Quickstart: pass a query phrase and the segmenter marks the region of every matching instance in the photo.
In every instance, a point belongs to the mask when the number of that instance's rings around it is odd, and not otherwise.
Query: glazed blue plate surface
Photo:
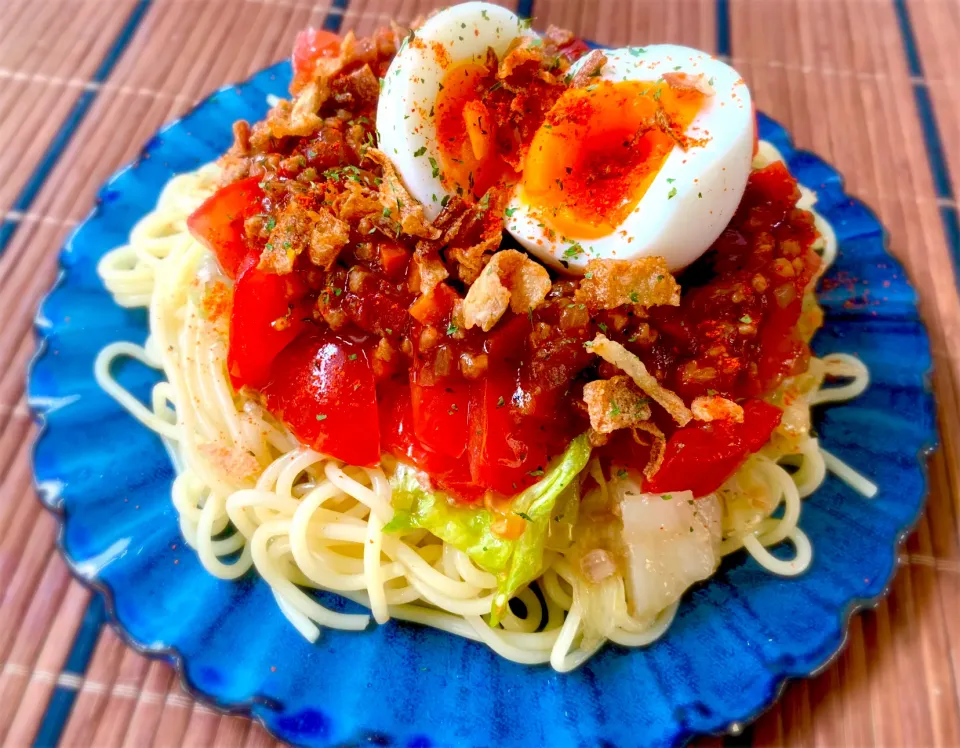
[[[879,496],[868,501],[831,475],[804,507],[800,523],[815,547],[812,568],[797,579],[777,578],[741,552],[727,558],[714,578],[689,592],[668,635],[644,651],[608,646],[579,670],[567,675],[501,660],[484,646],[416,625],[394,622],[359,633],[325,631],[316,645],[305,642],[281,615],[266,584],[251,575],[234,584],[209,577],[182,538],[169,496],[173,471],[160,441],[99,389],[93,378],[93,359],[103,346],[117,340],[145,341],[147,314],[115,306],[95,272],[103,253],[125,242],[135,222],[152,209],[168,178],[215,159],[230,145],[233,120],[257,121],[267,112],[267,94],[285,95],[291,68],[281,62],[238,86],[223,89],[153,137],[137,161],[119,173],[100,191],[95,209],[62,250],[62,278],[43,303],[36,323],[42,346],[29,375],[29,402],[44,426],[35,451],[36,480],[44,502],[61,516],[61,550],[76,575],[105,596],[110,620],[132,645],[175,662],[195,696],[225,709],[251,712],[284,741],[310,745],[375,744],[402,746],[497,746],[668,745],[751,720],[776,699],[786,678],[814,674],[841,648],[850,614],[884,593],[896,568],[898,546],[917,518],[926,492],[925,456],[936,440],[934,404],[928,389],[929,343],[917,311],[917,299],[899,264],[886,252],[884,230],[869,209],[845,194],[839,175],[816,156],[794,149],[783,127],[761,115],[760,134],[779,148],[799,181],[817,191],[819,209],[835,228],[842,249],[819,294],[827,319],[814,344],[817,353],[852,352],[869,365],[873,382],[863,395],[850,403],[818,410],[816,427],[826,448],[880,484]],[[119,381],[145,401],[159,375],[136,364],[118,366]],[[328,594],[323,601],[339,609],[356,608]]]

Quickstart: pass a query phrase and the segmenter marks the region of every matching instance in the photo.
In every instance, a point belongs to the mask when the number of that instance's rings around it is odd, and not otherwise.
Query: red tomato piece
[[[221,188],[204,202],[187,220],[187,225],[192,235],[215,254],[224,273],[231,278],[236,278],[241,264],[249,251],[244,230],[244,221],[259,212],[264,194],[256,177],[249,177]]]
[[[508,496],[513,495],[539,480],[547,463],[547,452],[544,438],[538,426],[528,419],[515,416],[512,401],[517,381],[511,377],[489,375],[473,385],[470,406],[469,429],[469,453],[471,476],[474,482]]]
[[[382,448],[430,475],[433,482],[461,502],[472,502],[482,497],[484,488],[472,484],[467,460],[453,458],[425,449],[416,437],[413,426],[414,416],[410,387],[406,383],[390,380],[380,385],[378,400]]]
[[[271,366],[276,356],[306,328],[311,314],[310,302],[305,299],[306,288],[295,275],[276,275],[258,269],[259,256],[257,252],[251,252],[240,266],[233,297],[228,352],[228,370],[235,390],[245,385],[255,388],[261,388],[270,378]]]
[[[591,51],[591,47],[583,40],[579,38],[574,38],[559,47],[559,52],[568,59],[569,62],[573,63]]]
[[[337,34],[324,30],[310,27],[298,33],[295,40],[292,60],[294,75],[290,90],[296,94],[311,78],[315,68],[317,60],[322,57],[333,57],[339,53],[340,45],[340,38]]]
[[[474,483],[511,496],[539,480],[547,461],[546,437],[539,422],[518,413],[512,401],[517,390],[520,363],[525,354],[531,324],[525,315],[511,319],[489,338],[485,345],[491,364],[486,376],[472,384],[471,391],[470,412],[468,421],[470,470]]]
[[[747,457],[765,444],[780,421],[782,414],[778,408],[758,400],[751,400],[744,405],[744,422],[739,424],[728,420],[694,424],[678,430],[668,440],[663,461],[657,473],[644,483],[645,490],[654,493],[689,490],[699,497],[713,492],[734,473]]]
[[[743,442],[748,452],[752,454],[762,448],[770,439],[773,432],[781,422],[783,412],[777,407],[760,400],[749,400],[744,405]]]
[[[470,384],[463,380],[453,380],[426,386],[418,383],[412,379],[410,385],[412,401],[414,433],[424,447],[435,452],[454,458],[460,458],[466,449],[467,441],[467,422],[470,399]]]
[[[270,382],[262,389],[268,409],[288,426],[301,442],[320,452],[352,465],[371,466],[380,464],[380,437],[375,378],[368,354],[363,345],[340,338],[331,332],[304,335],[283,350],[274,360]]]

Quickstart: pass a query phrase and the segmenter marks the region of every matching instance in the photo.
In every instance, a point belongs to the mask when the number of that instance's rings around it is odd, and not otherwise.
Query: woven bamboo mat
[[[0,701],[0,738],[6,745],[155,746],[181,745],[266,746],[275,743],[261,728],[240,717],[223,717],[185,696],[169,667],[131,652],[103,622],[103,606],[72,579],[54,550],[55,523],[34,498],[28,457],[33,431],[22,392],[26,364],[34,348],[31,316],[56,273],[56,255],[71,227],[90,209],[97,186],[132,157],[152,132],[224,82],[235,81],[286,55],[296,30],[313,23],[366,33],[393,17],[406,21],[440,4],[440,0],[340,0],[315,4],[306,0],[0,0],[0,143],[0,337]],[[822,675],[790,686],[781,702],[738,737],[702,742],[768,745],[960,745],[960,586],[960,298],[960,233],[956,197],[960,191],[960,0],[521,0],[518,10],[603,43],[680,42],[729,56],[751,85],[759,108],[788,125],[799,145],[819,152],[846,176],[848,191],[874,207],[889,230],[893,252],[906,263],[920,294],[937,364],[934,382],[940,409],[941,448],[931,461],[931,494],[924,518],[904,549],[901,568],[888,600],[853,620],[846,650]]]

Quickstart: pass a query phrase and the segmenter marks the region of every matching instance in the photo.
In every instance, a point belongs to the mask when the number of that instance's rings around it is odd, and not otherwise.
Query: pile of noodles
[[[576,668],[608,640],[636,647],[655,641],[669,626],[678,602],[646,618],[633,617],[620,571],[595,584],[582,578],[571,546],[548,546],[540,578],[517,593],[500,624],[489,624],[496,587],[496,576],[478,567],[467,555],[424,530],[395,534],[382,531],[394,514],[390,479],[398,466],[388,457],[380,468],[355,468],[304,447],[252,397],[232,390],[226,371],[227,331],[224,317],[211,314],[204,301],[214,285],[226,283],[212,254],[190,236],[184,220],[218,185],[219,169],[212,165],[171,179],[154,210],[135,226],[128,244],[105,255],[98,269],[107,287],[122,307],[149,307],[150,335],[144,346],[121,341],[104,348],[95,365],[98,383],[166,443],[177,473],[171,493],[185,540],[195,549],[205,569],[220,579],[235,579],[252,569],[270,585],[280,610],[308,640],[316,640],[322,627],[356,630],[397,617],[483,642],[505,658],[526,664],[549,662],[558,672]],[[810,407],[856,396],[868,386],[867,369],[852,356],[837,354],[811,361],[809,371],[786,382],[772,400],[785,409],[783,421],[769,444],[751,458],[717,493],[723,511],[721,555],[743,548],[772,573],[795,576],[811,561],[811,544],[798,525],[802,499],[817,490],[828,468],[869,497],[877,488],[820,447],[810,428]],[[155,386],[148,406],[138,401],[111,376],[111,363],[125,357],[162,370],[167,380]],[[586,468],[598,486],[583,498],[583,506],[610,504],[613,489],[595,459]],[[310,590],[328,590],[367,606],[371,614],[343,613],[324,607]],[[816,215],[825,267],[835,256],[837,244],[831,227]],[[793,559],[781,560],[766,548],[788,539],[796,549]],[[763,143],[758,165],[779,157],[769,144]],[[811,210],[816,196],[806,190],[800,206]],[[845,378],[844,385],[822,388],[826,378]]]

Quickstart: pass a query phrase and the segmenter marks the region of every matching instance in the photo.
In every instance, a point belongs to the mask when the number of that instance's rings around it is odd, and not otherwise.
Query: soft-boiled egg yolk
[[[378,147],[391,158],[412,195],[423,204],[427,218],[436,219],[451,195],[482,196],[486,188],[495,183],[507,167],[500,156],[513,132],[495,133],[486,106],[491,105],[489,93],[500,85],[486,63],[491,49],[499,60],[522,38],[535,36],[513,11],[487,2],[466,2],[433,14],[402,44],[383,78],[377,113]]]
[[[523,188],[527,204],[545,214],[551,227],[572,239],[593,239],[611,234],[635,208],[653,181],[671,150],[676,146],[702,106],[704,95],[697,90],[678,90],[656,81],[631,81],[613,82],[602,80],[583,89],[570,89],[560,98],[534,139],[526,159],[523,177]]]
[[[444,77],[434,107],[438,149],[441,157],[442,179],[447,192],[471,193],[478,198],[499,181],[510,176],[513,169],[499,156],[495,120],[479,95],[492,84],[489,68],[474,62],[465,62],[451,68]]]

